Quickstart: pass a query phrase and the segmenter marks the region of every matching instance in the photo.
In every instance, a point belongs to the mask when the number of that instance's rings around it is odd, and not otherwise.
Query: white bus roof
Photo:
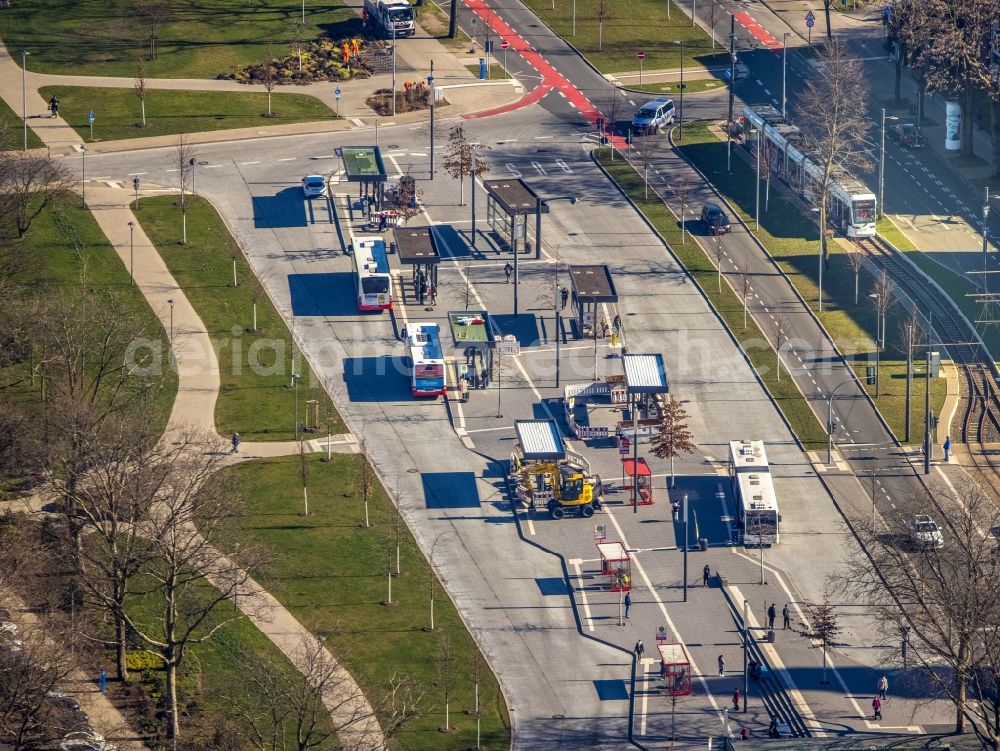
[[[759,510],[777,510],[777,503],[771,475],[765,471],[758,472],[742,472],[737,474],[737,479],[741,503],[744,511]]]
[[[440,342],[439,326],[435,323],[418,323],[410,322],[407,326],[407,343],[411,356],[415,362],[439,361],[443,363],[443,354]]]
[[[735,468],[737,472],[758,471],[768,472],[768,463],[763,441],[757,440],[730,441],[730,465]]]

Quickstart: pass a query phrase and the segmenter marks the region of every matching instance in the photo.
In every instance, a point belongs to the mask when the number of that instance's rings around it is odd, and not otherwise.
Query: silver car
[[[675,118],[675,110],[673,101],[669,98],[661,97],[648,102],[638,110],[632,120],[632,127],[636,130],[643,133],[655,133],[662,127],[673,123]]]
[[[915,515],[907,524],[911,541],[918,547],[930,549],[938,549],[943,548],[943,536],[937,523],[927,515]]]
[[[310,175],[302,178],[302,188],[305,198],[324,196],[327,194],[327,183],[325,178],[320,175]]]

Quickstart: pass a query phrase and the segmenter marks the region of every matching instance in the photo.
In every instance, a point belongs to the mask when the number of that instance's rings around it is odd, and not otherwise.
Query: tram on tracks
[[[743,110],[743,127],[760,133],[766,145],[761,156],[767,160],[767,168],[807,201],[814,201],[818,186],[822,181],[822,170],[805,152],[802,146],[802,134],[798,127],[790,123],[772,105],[746,104]],[[851,238],[875,237],[877,212],[876,196],[859,180],[845,171],[837,169],[831,179],[826,198],[829,221]],[[756,154],[757,138],[745,140],[745,146]]]

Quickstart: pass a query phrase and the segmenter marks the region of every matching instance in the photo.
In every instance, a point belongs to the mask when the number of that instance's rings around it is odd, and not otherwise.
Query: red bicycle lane
[[[466,115],[465,119],[478,119],[506,113],[517,110],[538,102],[550,93],[556,91],[590,123],[596,126],[598,119],[604,117],[600,110],[591,103],[587,97],[556,69],[503,19],[487,5],[486,0],[465,0],[465,4],[502,39],[510,42],[512,49],[537,71],[541,78],[541,82],[525,96],[515,102],[492,109]],[[618,136],[611,136],[617,148],[625,147],[625,139]],[[606,136],[608,128],[604,128]]]

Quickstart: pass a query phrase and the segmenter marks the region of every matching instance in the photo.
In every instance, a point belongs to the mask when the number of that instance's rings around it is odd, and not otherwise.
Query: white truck
[[[385,37],[390,39],[393,35],[393,25],[395,28],[395,37],[402,37],[413,36],[415,29],[413,9],[408,0],[364,0],[364,9],[366,13],[368,26],[375,29]]]

